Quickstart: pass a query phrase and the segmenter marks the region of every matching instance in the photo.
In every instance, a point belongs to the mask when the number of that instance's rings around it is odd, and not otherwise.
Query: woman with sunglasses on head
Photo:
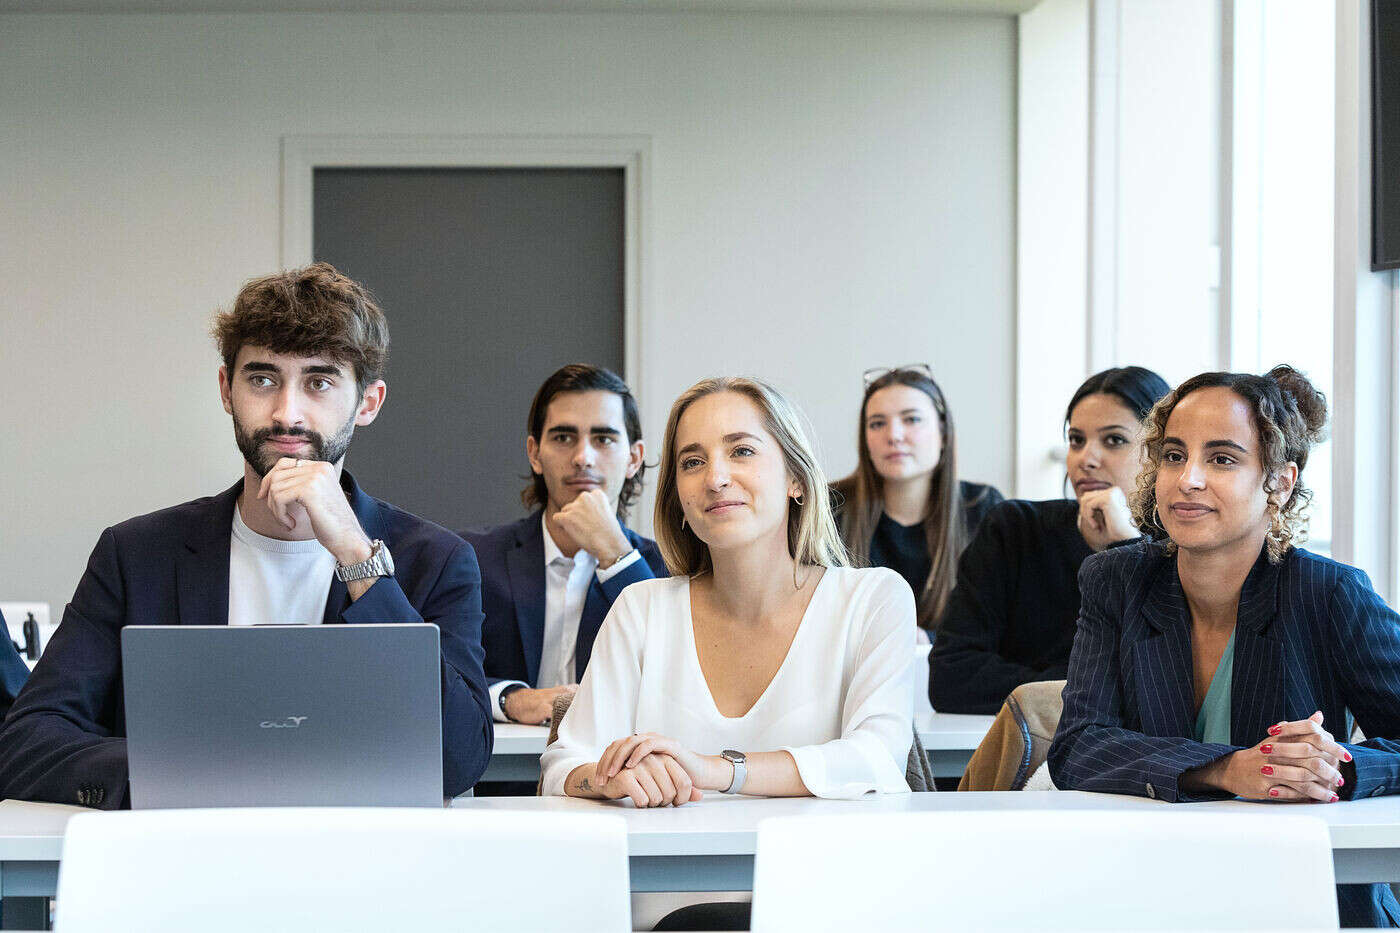
[[[1138,522],[1162,529],[1167,537],[1094,557],[1082,569],[1083,601],[1058,730],[1048,756],[1051,774],[1059,788],[1146,796],[1169,801],[1240,798],[1327,803],[1400,792],[1400,617],[1381,600],[1362,571],[1300,550],[1310,493],[1301,480],[1311,450],[1325,432],[1326,401],[1300,372],[1281,365],[1267,374],[1207,373],[1189,379],[1155,406],[1145,424],[1146,465],[1137,480],[1133,503]],[[1338,885],[1341,926],[1389,927],[1400,923],[1400,906],[1386,885]],[[1351,715],[1369,740],[1348,745]],[[1285,897],[1288,878],[1279,878],[1280,894]]]
[[[1013,688],[1029,682],[1064,678],[1079,612],[1078,572],[1083,561],[1093,553],[1141,536],[1127,503],[1140,463],[1140,421],[1169,388],[1160,375],[1139,366],[1103,370],[1087,379],[1072,396],[1064,417],[1067,441],[1066,472],[1076,498],[1042,501],[1007,500],[991,510],[959,562],[957,580],[930,656],[929,694],[932,707],[943,712],[995,714]]]
[[[987,512],[1004,498],[994,487],[958,480],[954,423],[945,398],[926,364],[867,370],[858,433],[858,463],[855,472],[832,485],[838,525],[855,566],[887,567],[901,574],[916,595],[920,641],[927,641],[935,631],[955,581],[958,558]]]

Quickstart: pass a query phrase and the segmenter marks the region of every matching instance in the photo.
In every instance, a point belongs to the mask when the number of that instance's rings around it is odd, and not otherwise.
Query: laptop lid
[[[256,806],[443,806],[439,630],[434,624],[416,624],[271,626],[127,626],[121,635],[131,801],[133,808]]]

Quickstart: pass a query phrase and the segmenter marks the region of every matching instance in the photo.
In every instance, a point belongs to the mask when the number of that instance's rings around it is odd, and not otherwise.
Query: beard
[[[280,452],[263,450],[263,446],[273,435],[304,438],[310,448],[309,452],[299,458],[305,461],[321,461],[334,463],[345,457],[353,434],[355,415],[353,414],[341,428],[328,438],[317,432],[298,427],[282,428],[266,427],[248,432],[235,413],[232,417],[237,446],[247,462],[260,477],[265,477],[284,455]]]

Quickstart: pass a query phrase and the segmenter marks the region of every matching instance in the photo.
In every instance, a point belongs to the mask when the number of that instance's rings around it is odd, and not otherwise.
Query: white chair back
[[[1338,921],[1329,833],[1322,820],[1290,813],[1204,814],[1165,809],[1161,812],[939,812],[776,818],[758,823],[752,932],[988,930],[1337,929]]]
[[[56,929],[62,933],[187,933],[191,931],[374,931],[399,930],[628,931],[631,925],[625,821],[616,815],[362,808],[270,808],[250,809],[165,810],[80,814],[68,823],[58,883]]]

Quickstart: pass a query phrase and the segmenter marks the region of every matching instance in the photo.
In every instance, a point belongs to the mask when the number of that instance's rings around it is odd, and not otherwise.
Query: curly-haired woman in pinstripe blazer
[[[1087,559],[1080,573],[1081,611],[1064,694],[1064,710],[1049,758],[1052,777],[1059,788],[1142,795],[1171,801],[1233,797],[1328,803],[1400,792],[1400,617],[1381,600],[1362,571],[1299,550],[1310,494],[1300,480],[1310,449],[1324,434],[1327,402],[1301,373],[1282,365],[1264,376],[1212,372],[1192,378],[1161,400],[1147,418],[1144,442],[1146,461],[1133,504],[1139,524],[1164,529],[1167,539],[1117,548]],[[1400,905],[1385,885],[1340,885],[1337,895],[1343,926],[1400,926]],[[1340,741],[1350,734],[1352,715],[1369,739],[1357,745]]]

